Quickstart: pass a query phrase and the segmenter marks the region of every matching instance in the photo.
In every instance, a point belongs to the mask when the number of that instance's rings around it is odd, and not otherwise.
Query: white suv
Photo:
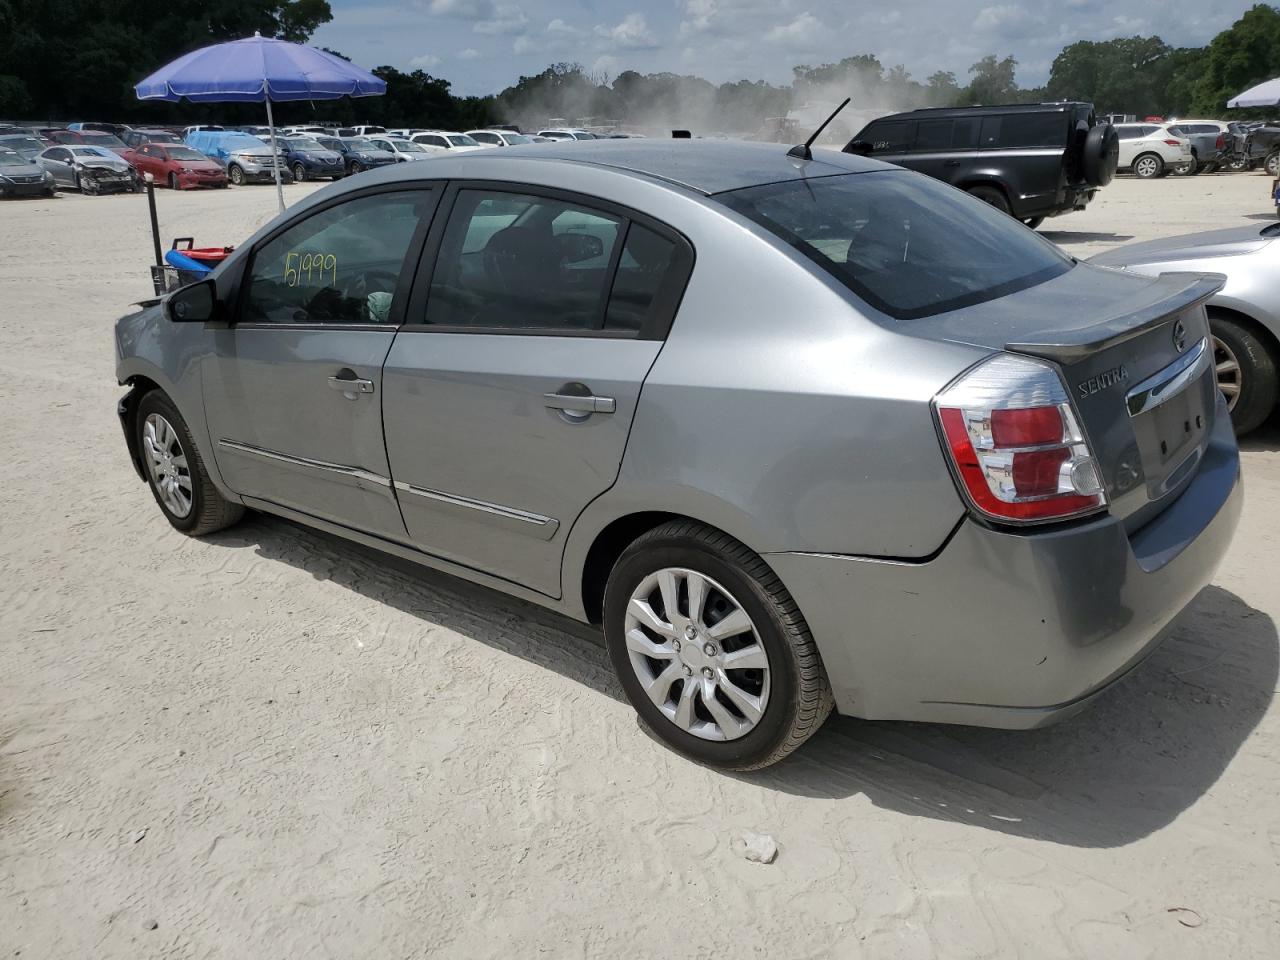
[[[484,145],[480,144],[469,135],[451,131],[431,131],[416,134],[412,137],[412,141],[431,153],[442,153],[447,151],[468,152],[485,149]]]
[[[1119,136],[1119,151],[1118,170],[1129,170],[1140,179],[1149,179],[1161,177],[1176,169],[1181,170],[1189,168],[1194,162],[1190,140],[1172,133],[1167,125],[1149,123],[1137,124],[1117,124],[1115,128]]]
[[[497,147],[522,145],[534,142],[529,136],[505,130],[471,130],[466,133],[482,146]]]

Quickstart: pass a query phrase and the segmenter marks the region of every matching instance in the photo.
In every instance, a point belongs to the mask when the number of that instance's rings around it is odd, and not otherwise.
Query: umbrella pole
[[[275,183],[278,197],[279,209],[282,213],[285,209],[282,187],[275,128],[273,118],[269,94],[265,99],[272,152],[272,161]]]

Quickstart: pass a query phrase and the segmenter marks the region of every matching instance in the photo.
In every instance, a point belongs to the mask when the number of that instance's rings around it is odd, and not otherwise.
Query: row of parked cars
[[[0,194],[51,194],[61,186],[92,193],[142,189],[142,175],[151,174],[157,183],[177,190],[275,181],[270,128],[257,126],[232,129],[210,125],[186,127],[181,131],[107,124],[72,124],[65,128],[29,127],[0,124]],[[337,179],[387,164],[426,159],[439,155],[518,145],[607,138],[584,130],[560,127],[526,135],[509,125],[463,132],[431,129],[386,129],[377,125],[340,128],[307,126],[284,128],[274,136],[282,180]]]

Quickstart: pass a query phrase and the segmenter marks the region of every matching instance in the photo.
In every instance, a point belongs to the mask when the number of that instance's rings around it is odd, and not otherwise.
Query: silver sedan
[[[1213,377],[1205,303],[1222,284],[1218,276],[1140,277],[1081,264],[984,203],[919,174],[842,153],[799,158],[772,144],[630,140],[519,147],[380,169],[311,194],[241,246],[209,278],[119,320],[115,331],[121,421],[132,460],[171,526],[196,537],[233,524],[248,508],[293,519],[601,625],[623,689],[645,723],[674,749],[700,761],[743,770],[779,761],[815,731],[832,709],[858,717],[1030,727],[1073,713],[1142,659],[1214,573],[1242,506],[1236,441]]]
[[[1093,257],[1091,262],[1150,276],[1179,271],[1211,271],[1225,275],[1225,285],[1207,304],[1218,380],[1239,434],[1255,430],[1272,414],[1280,400],[1280,285],[1275,281],[1280,272],[1280,224],[1272,223],[1262,226],[1247,226],[1174,237],[1122,246]]]

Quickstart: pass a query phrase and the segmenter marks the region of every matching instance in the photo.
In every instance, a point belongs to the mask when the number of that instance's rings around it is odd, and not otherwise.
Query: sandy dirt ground
[[[804,750],[769,772],[731,777],[690,764],[656,745],[636,726],[596,633],[533,607],[264,516],[199,542],[173,533],[130,468],[116,418],[111,322],[148,291],[149,238],[143,197],[59,198],[0,203],[0,872],[0,955],[29,958],[774,957],[1274,958],[1280,955],[1280,717],[1276,702],[1280,598],[1280,430],[1275,421],[1246,447],[1244,522],[1223,568],[1169,642],[1082,716],[1035,733],[833,719]],[[1081,256],[1132,239],[1272,219],[1265,176],[1116,181],[1088,211],[1046,223],[1045,234]],[[273,213],[272,189],[160,195],[163,235],[238,242]],[[742,830],[772,834],[781,850],[772,866],[748,862],[732,850]]]

